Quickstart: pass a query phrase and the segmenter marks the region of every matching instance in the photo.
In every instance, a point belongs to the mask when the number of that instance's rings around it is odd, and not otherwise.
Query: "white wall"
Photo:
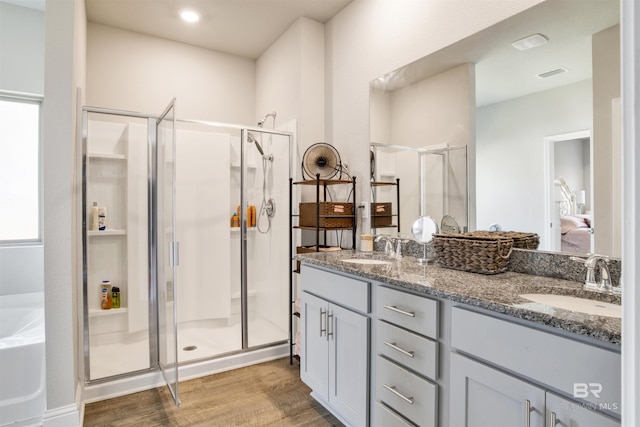
[[[479,108],[477,112],[476,168],[477,202],[477,229],[487,229],[493,223],[499,223],[504,230],[511,230],[538,233],[542,240],[546,230],[544,205],[544,178],[545,168],[544,137],[576,131],[591,129],[592,112],[591,80],[586,81]],[[545,242],[541,240],[541,247],[545,247]]]
[[[160,114],[173,97],[177,98],[177,118],[197,119],[231,123],[250,123],[254,122],[255,96],[255,60],[239,57],[90,22],[88,26],[87,47],[87,105],[142,112],[148,114]]]
[[[44,94],[44,50],[45,46],[44,31],[44,12],[0,2],[0,91],[6,91],[39,94]],[[0,295],[44,291],[44,251],[42,243],[28,246],[10,247],[0,247]]]
[[[46,40],[45,47],[45,60],[44,157],[44,235],[46,366],[47,407],[44,418],[43,426],[70,426],[81,425],[80,412],[82,384],[79,379],[82,369],[78,341],[81,322],[78,316],[79,303],[77,282],[79,278],[79,207],[77,203],[79,194],[78,163],[76,148],[76,88],[84,88],[86,24],[84,2],[80,0],[56,0],[49,2],[45,15]]]
[[[44,94],[44,47],[45,43],[44,12],[0,2],[0,90],[5,90],[37,94]]]
[[[300,18],[275,42],[257,59],[256,86],[256,122],[266,114],[273,111],[277,112],[276,124],[288,122],[293,119],[298,121],[298,136],[302,151],[314,142],[324,141],[324,25],[307,18]],[[269,118],[265,126],[270,127],[272,123]]]
[[[619,210],[611,208],[614,199],[614,195],[620,192],[620,188],[614,188],[614,174],[622,174],[619,160],[614,164],[612,144],[613,125],[612,120],[612,100],[619,97],[621,93],[620,84],[620,27],[616,26],[596,34],[592,37],[593,61],[593,145],[594,179],[594,225],[596,230],[594,245],[594,252],[599,253],[617,255],[621,254],[621,249],[612,234],[606,235],[598,233],[598,229],[614,230],[614,223],[618,224],[622,218],[614,218],[614,212],[619,214]]]
[[[369,177],[369,163],[367,151],[369,143],[369,82],[377,77],[442,48],[540,2],[536,0],[527,0],[515,2],[502,0],[480,1],[471,0],[448,2],[433,0],[408,0],[400,3],[392,0],[355,0],[326,24],[327,66],[327,111],[325,127],[328,141],[336,145],[342,156],[349,159],[353,173],[359,177]],[[368,197],[368,190],[363,192],[363,185],[368,186],[368,180],[360,179],[358,194],[363,198]]]

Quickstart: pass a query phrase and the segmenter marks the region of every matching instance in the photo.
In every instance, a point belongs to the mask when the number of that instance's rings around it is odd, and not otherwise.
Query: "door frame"
[[[592,204],[594,203],[593,192],[593,144],[592,131],[588,129],[552,135],[544,137],[544,194],[545,230],[544,241],[546,245],[546,250],[555,251],[561,251],[560,247],[554,248],[554,230],[558,229],[559,224],[555,224],[556,220],[554,205],[555,204],[554,197],[555,193],[554,188],[555,173],[554,160],[555,160],[554,153],[555,143],[578,139],[589,138],[590,166],[589,180],[590,182],[590,199]],[[591,249],[593,249],[594,243],[594,238],[592,233],[591,238]],[[591,227],[593,228],[593,217]]]

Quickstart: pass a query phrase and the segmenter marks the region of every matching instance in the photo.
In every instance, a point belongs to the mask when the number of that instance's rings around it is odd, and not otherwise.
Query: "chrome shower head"
[[[275,128],[275,124],[276,112],[274,111],[270,113],[269,113],[263,117],[263,119],[258,122],[258,126],[262,128],[266,120],[270,117],[272,117],[274,121],[274,126]]]
[[[251,133],[248,133],[248,142],[252,143],[254,144],[261,155],[264,156],[264,152],[261,146],[255,138]]]

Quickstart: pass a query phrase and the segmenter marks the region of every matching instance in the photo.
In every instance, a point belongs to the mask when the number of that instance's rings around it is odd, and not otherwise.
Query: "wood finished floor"
[[[176,408],[166,387],[149,390],[86,405],[84,420],[84,427],[99,426],[302,426],[344,426],[309,395],[310,389],[299,379],[299,364],[290,365],[288,357],[256,365],[179,383],[181,406]]]

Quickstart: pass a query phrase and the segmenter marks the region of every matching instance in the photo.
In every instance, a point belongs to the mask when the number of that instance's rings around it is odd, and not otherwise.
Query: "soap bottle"
[[[119,287],[118,287],[113,286],[111,290],[111,298],[112,296],[111,307],[114,308],[119,308],[121,307],[120,298],[120,291]]]
[[[248,219],[249,227],[255,227],[256,225],[256,209],[254,205],[250,205],[248,208]]]
[[[94,201],[92,206],[91,215],[91,221],[90,230],[94,231],[98,230],[99,226],[99,208],[97,202]]]
[[[240,226],[239,223],[239,218],[237,214],[238,213],[234,213],[231,219],[231,226],[232,228],[236,228]]]
[[[100,291],[100,303],[101,309],[105,310],[107,309],[111,309],[112,305],[112,288],[111,284],[109,280],[103,280],[101,284]]]
[[[107,215],[107,208],[103,206],[99,206],[101,207],[98,207],[98,230],[102,231],[106,231]]]

